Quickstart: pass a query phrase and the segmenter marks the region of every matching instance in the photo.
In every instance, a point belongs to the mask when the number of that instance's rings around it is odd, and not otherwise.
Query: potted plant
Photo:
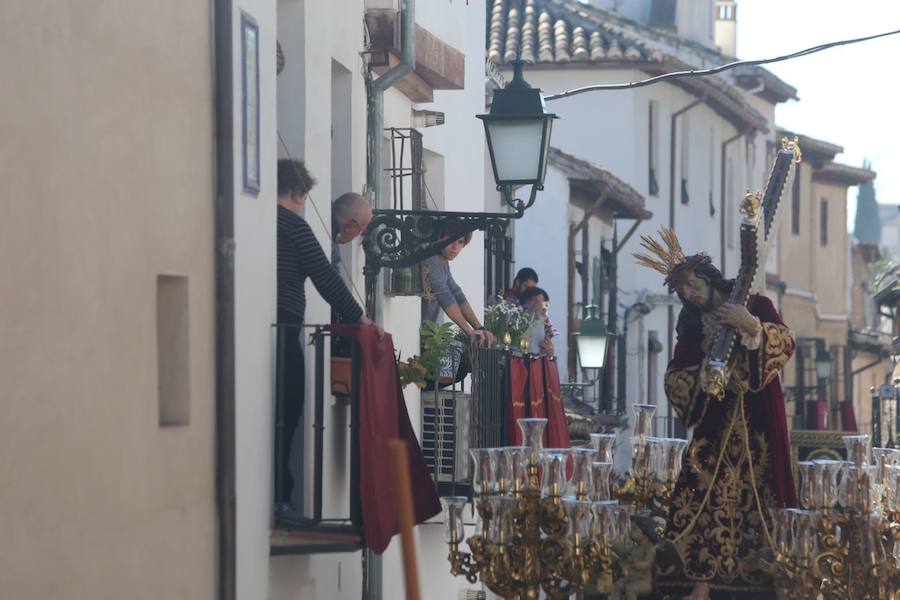
[[[425,387],[427,380],[435,381],[441,383],[452,383],[458,371],[465,345],[459,338],[460,332],[456,325],[449,323],[440,324],[430,321],[424,321],[420,330],[420,335],[422,351],[420,355],[414,356],[398,364],[402,387],[414,382],[420,389]]]

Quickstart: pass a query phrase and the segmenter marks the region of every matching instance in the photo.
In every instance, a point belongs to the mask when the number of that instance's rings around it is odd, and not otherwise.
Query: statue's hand
[[[759,333],[760,324],[758,320],[750,314],[747,308],[742,305],[737,304],[725,303],[714,310],[714,314],[720,323],[736,328],[751,337],[755,337]]]

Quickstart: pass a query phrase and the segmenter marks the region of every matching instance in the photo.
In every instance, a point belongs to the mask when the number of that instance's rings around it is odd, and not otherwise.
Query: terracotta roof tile
[[[653,75],[678,70],[688,70],[696,67],[669,53],[657,44],[658,32],[624,20],[619,15],[571,0],[496,0],[491,0],[487,56],[499,66],[517,58],[535,64],[581,64],[612,68],[634,67]],[[718,113],[741,129],[754,128],[766,131],[767,120],[746,102],[739,90],[725,79],[712,76],[700,78],[683,78],[670,82],[696,96],[701,97]]]

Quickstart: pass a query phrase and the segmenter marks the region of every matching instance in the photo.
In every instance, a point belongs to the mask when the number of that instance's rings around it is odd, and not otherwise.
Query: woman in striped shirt
[[[308,194],[315,182],[301,161],[283,159],[278,161],[277,276],[277,311],[279,325],[303,325],[306,304],[305,283],[307,278],[311,279],[317,291],[346,322],[356,322],[366,325],[372,325],[330,262],[310,227],[301,215]],[[294,480],[289,468],[288,455],[294,430],[303,412],[305,378],[301,331],[299,327],[279,327],[279,335],[284,335],[284,369],[282,382],[284,391],[286,436],[282,436],[282,447],[276,449],[285,458],[281,472],[276,479],[276,499],[289,504]],[[302,498],[302,489],[298,489],[295,498]],[[278,506],[283,510],[291,510],[290,506]]]

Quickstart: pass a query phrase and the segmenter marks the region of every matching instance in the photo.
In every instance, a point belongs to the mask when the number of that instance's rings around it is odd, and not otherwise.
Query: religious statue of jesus
[[[636,255],[640,263],[663,272],[669,290],[678,294],[683,306],[676,325],[677,343],[664,378],[667,399],[685,427],[694,431],[671,499],[665,535],[676,544],[683,565],[658,564],[657,588],[664,593],[684,595],[691,600],[711,598],[776,598],[772,579],[761,570],[754,553],[762,547],[772,545],[769,508],[797,506],[790,464],[790,450],[782,390],[778,375],[794,351],[794,335],[782,321],[770,300],[764,296],[750,295],[746,306],[727,302],[735,281],[726,279],[705,253],[685,256],[672,230],[661,230],[666,247],[645,236],[643,246],[657,256]],[[705,362],[717,327],[732,326],[738,334],[729,365],[725,394],[721,399],[707,393]]]

